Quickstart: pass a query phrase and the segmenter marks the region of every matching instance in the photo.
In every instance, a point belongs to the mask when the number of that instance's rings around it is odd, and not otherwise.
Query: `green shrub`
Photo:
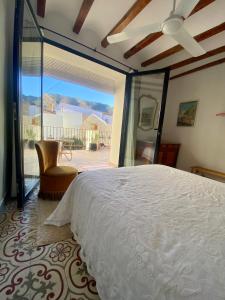
[[[32,128],[28,129],[26,131],[26,136],[28,140],[35,140],[36,136],[36,135]]]
[[[79,138],[74,137],[73,139],[74,145],[84,146],[82,145],[84,145],[83,141]]]

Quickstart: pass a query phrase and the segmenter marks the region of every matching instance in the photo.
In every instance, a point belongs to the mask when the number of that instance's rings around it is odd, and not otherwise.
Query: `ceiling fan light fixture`
[[[164,22],[158,23],[148,24],[144,26],[136,28],[131,28],[119,33],[111,35],[107,37],[109,44],[116,43],[129,39],[137,37],[140,35],[147,35],[149,36],[154,33],[160,33],[161,30],[163,34],[170,36],[170,38],[174,40],[192,56],[195,57],[205,54],[206,52],[201,46],[195,38],[185,29],[184,24],[184,20],[191,12],[200,0],[181,0],[176,8],[176,0],[174,0],[173,5],[173,9],[170,14],[170,15]],[[152,39],[155,40],[155,38]]]
[[[162,32],[166,35],[173,35],[177,34],[183,25],[183,18],[179,16],[176,16],[174,15],[165,20],[162,24]]]

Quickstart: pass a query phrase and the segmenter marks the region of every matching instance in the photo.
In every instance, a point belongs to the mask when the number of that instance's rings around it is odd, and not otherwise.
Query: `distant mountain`
[[[59,94],[51,94],[45,93],[43,99],[44,97],[44,103],[45,101],[47,102],[43,104],[45,108],[46,104],[52,103],[55,106],[59,104],[63,104],[63,103],[81,107],[84,108],[90,109],[101,112],[105,114],[112,115],[113,113],[113,109],[114,108],[109,105],[98,102],[93,102],[86,100],[75,98],[73,97],[63,96]],[[23,95],[23,101],[28,104],[31,105],[36,105],[41,103],[41,101],[39,97]]]
[[[31,96],[31,95],[28,96],[26,95],[21,96],[23,97],[23,101],[28,103],[32,105],[39,104],[41,101],[40,97]]]
[[[46,94],[48,93],[44,94],[44,99],[47,98],[48,100],[51,99],[57,104],[61,104],[63,103],[78,106],[94,110],[111,115],[112,115],[113,111],[113,107],[112,107],[109,105],[98,102],[93,102],[85,100],[67,96],[63,96],[58,94]]]

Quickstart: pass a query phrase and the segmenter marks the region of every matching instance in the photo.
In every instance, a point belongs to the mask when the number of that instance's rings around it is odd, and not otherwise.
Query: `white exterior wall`
[[[43,121],[44,127],[48,126],[55,127],[63,127],[63,122],[62,115],[56,114],[47,113],[43,113]]]
[[[57,112],[56,114],[48,113],[44,113],[43,116],[43,120],[44,126],[60,127],[67,128],[78,128],[81,126],[82,122],[82,113],[76,112]]]
[[[63,122],[63,127],[66,128],[79,128],[81,125],[83,120],[82,119],[82,113],[78,112],[63,112],[58,114],[61,115]]]
[[[52,138],[61,139],[67,133],[62,129],[71,128],[80,128],[80,127],[82,123],[82,113],[76,112],[58,112],[55,114],[49,113],[45,113],[43,114],[44,134],[44,138],[47,139]]]

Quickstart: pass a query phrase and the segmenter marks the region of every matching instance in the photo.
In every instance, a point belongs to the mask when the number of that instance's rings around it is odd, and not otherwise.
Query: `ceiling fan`
[[[149,34],[158,32],[162,31],[166,35],[170,36],[182,46],[188,52],[194,57],[202,55],[206,53],[206,52],[196,41],[185,29],[183,25],[184,25],[184,19],[187,18],[196,5],[198,4],[199,0],[181,0],[176,8],[176,0],[173,0],[173,9],[170,13],[169,17],[161,23],[155,23],[136,28],[127,29],[126,31],[108,36],[107,39],[110,44],[116,43],[124,41],[128,39],[134,38],[141,34]]]

